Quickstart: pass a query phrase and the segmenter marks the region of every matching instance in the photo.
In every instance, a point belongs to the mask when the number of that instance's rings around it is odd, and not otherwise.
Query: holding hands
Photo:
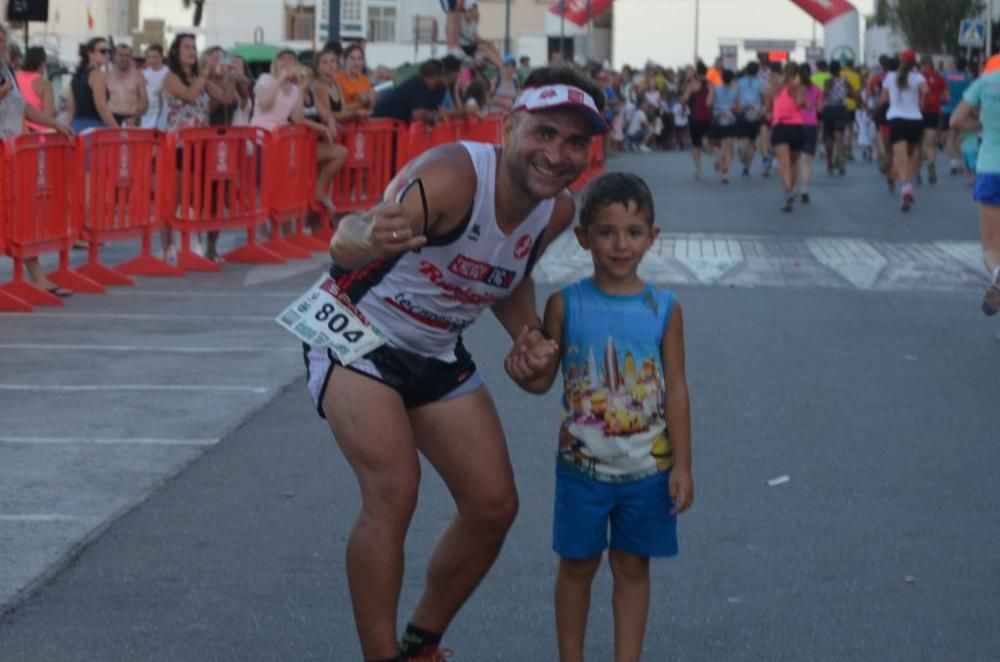
[[[546,338],[539,329],[530,329],[523,327],[504,363],[507,374],[517,383],[523,387],[534,380],[547,374],[551,370],[553,363],[558,363],[560,356],[559,345],[554,340]]]

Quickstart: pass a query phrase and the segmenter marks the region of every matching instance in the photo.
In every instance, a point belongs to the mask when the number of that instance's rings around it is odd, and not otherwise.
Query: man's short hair
[[[605,97],[599,86],[590,78],[579,73],[570,67],[562,66],[544,67],[532,71],[526,78],[524,82],[524,88],[539,87],[550,85],[565,85],[579,88],[591,96],[599,111],[603,112],[605,105]]]
[[[145,51],[147,54],[151,52],[156,52],[163,56],[164,54],[164,49],[162,45],[158,43],[153,43],[148,46]]]
[[[441,60],[435,59],[429,59],[421,64],[418,71],[419,75],[424,78],[430,78],[441,75],[443,69]]]
[[[650,190],[643,179],[631,173],[619,172],[611,172],[600,176],[590,182],[583,193],[580,215],[580,226],[586,229],[594,222],[599,211],[613,204],[620,204],[629,210],[634,203],[637,212],[643,216],[650,226],[654,225],[655,219],[653,199]]]
[[[448,74],[459,72],[462,64],[460,59],[452,55],[447,55],[440,61],[443,69],[443,73]]]
[[[115,49],[116,54],[126,50],[130,52],[132,51],[131,45],[123,43],[118,43]]]

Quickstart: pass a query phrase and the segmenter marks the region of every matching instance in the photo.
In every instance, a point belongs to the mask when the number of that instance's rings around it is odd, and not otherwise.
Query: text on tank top
[[[425,356],[449,362],[456,361],[454,349],[461,333],[475,322],[484,309],[510,295],[530,270],[537,255],[542,234],[547,226],[555,204],[554,199],[543,200],[508,236],[501,230],[496,221],[496,184],[498,151],[494,145],[463,142],[475,170],[477,185],[472,207],[465,221],[445,236],[429,236],[429,242],[417,252],[411,252],[352,271],[344,271],[335,265],[330,273],[357,307],[389,340],[390,345]]]

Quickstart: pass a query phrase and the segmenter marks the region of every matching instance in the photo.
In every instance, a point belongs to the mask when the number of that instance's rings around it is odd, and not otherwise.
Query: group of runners
[[[853,62],[781,63],[752,62],[737,74],[723,68],[720,60],[710,69],[700,62],[683,74],[678,92],[697,176],[701,180],[703,153],[711,153],[722,183],[728,183],[734,165],[741,167],[743,177],[750,177],[756,153],[761,155],[763,177],[769,177],[776,161],[782,187],[782,210],[791,213],[796,202],[809,203],[815,156],[824,157],[828,175],[845,175],[850,161],[859,160],[877,162],[891,192],[899,191],[901,210],[909,210],[915,200],[914,184],[919,182],[925,166],[927,183],[936,184],[939,147],[946,149],[952,175],[965,171],[971,186],[979,141],[978,128],[949,126],[952,112],[975,77],[962,57],[947,69],[938,68],[928,55],[920,59],[909,49],[893,57],[883,56],[875,68],[857,68]]]

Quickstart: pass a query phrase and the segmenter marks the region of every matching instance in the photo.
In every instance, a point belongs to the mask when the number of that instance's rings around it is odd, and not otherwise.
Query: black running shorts
[[[889,121],[890,131],[890,144],[895,144],[901,142],[905,142],[911,145],[918,145],[921,143],[924,129],[924,123],[923,119],[892,119]]]

